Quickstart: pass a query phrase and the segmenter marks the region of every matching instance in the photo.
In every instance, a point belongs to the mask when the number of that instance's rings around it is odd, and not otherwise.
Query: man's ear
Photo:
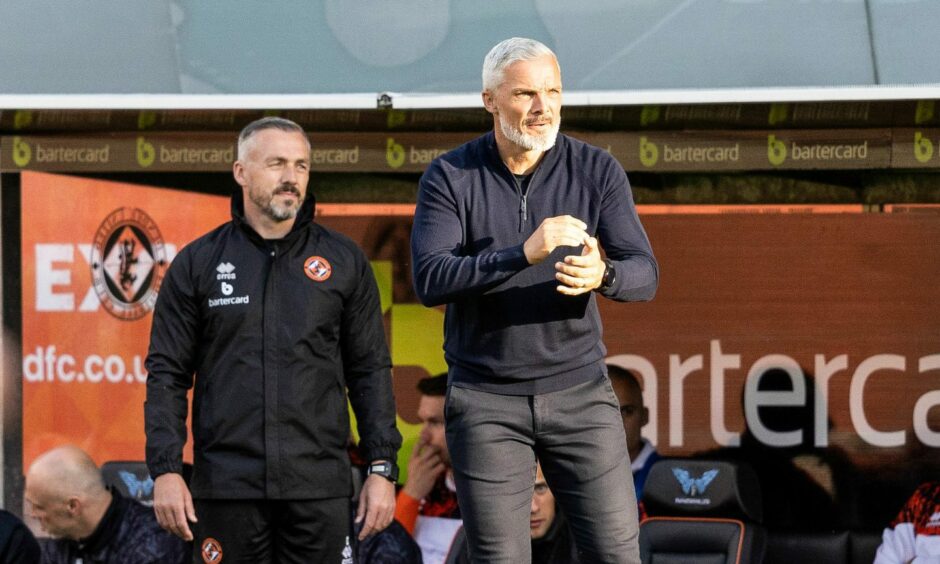
[[[66,502],[67,508],[70,515],[74,516],[78,515],[81,511],[82,504],[81,500],[77,497],[73,496],[68,498]]]
[[[490,113],[495,115],[497,112],[495,101],[495,99],[491,91],[485,89],[482,93],[482,97],[485,109]]]
[[[239,185],[243,186],[245,185],[244,174],[244,165],[237,159],[233,164],[233,174],[234,178]]]
[[[649,422],[649,410],[645,405],[642,409],[641,420],[641,427],[647,425]]]

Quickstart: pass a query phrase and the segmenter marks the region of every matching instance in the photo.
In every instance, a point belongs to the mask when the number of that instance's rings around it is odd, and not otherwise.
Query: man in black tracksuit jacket
[[[154,506],[161,525],[190,541],[190,522],[195,526],[195,562],[214,560],[264,562],[351,562],[349,540],[351,473],[346,447],[350,436],[346,391],[357,418],[361,440],[359,448],[375,473],[366,479],[357,516],[362,538],[387,526],[394,511],[394,460],[402,439],[396,428],[388,352],[376,283],[366,256],[350,239],[313,222],[314,197],[305,197],[309,173],[309,141],[301,128],[288,120],[267,117],[246,127],[241,134],[234,174],[241,187],[232,197],[232,220],[184,247],[169,268],[155,309],[147,368],[149,373],[145,411],[148,468],[155,479]],[[192,424],[194,455],[191,495],[181,477],[183,445],[186,439],[187,391],[194,386]]]

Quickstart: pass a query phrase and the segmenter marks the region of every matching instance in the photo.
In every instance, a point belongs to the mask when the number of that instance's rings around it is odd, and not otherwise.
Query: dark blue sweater
[[[614,261],[616,281],[603,295],[618,301],[651,300],[658,285],[658,266],[637,215],[625,170],[606,152],[561,134],[533,173],[525,196],[499,156],[492,131],[434,160],[421,178],[412,236],[413,272],[417,296],[427,306],[447,304],[444,347],[451,384],[500,393],[525,395],[560,390],[601,375],[606,350],[602,342],[602,329],[594,291],[574,297],[557,293],[554,264],[569,254],[580,254],[580,247],[559,247],[541,263],[529,266],[522,245],[546,218],[568,214],[588,224],[587,232],[597,237],[608,258]]]

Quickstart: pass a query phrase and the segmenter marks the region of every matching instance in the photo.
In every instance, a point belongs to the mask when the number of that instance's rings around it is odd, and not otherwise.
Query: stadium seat
[[[762,524],[762,511],[760,485],[752,469],[747,464],[695,459],[669,459],[657,462],[651,470],[644,489],[643,501],[648,517],[641,523],[639,538],[641,559],[644,564],[749,564],[762,562],[766,546],[767,534]]]
[[[785,532],[771,531],[768,538],[768,545],[764,564],[792,564],[798,562],[834,564],[847,564],[851,562],[848,558],[850,542],[849,533],[845,531],[825,533]],[[872,558],[869,558],[867,563],[871,564]]]
[[[446,558],[443,564],[457,564],[467,560],[466,554],[468,549],[467,546],[467,542],[466,533],[462,525],[457,531],[452,542],[450,549]]]
[[[853,531],[836,531],[825,533],[814,533],[790,531],[770,531],[764,564],[792,564],[797,563],[818,564],[870,564],[874,559],[875,553],[882,540],[881,534],[877,532]]]

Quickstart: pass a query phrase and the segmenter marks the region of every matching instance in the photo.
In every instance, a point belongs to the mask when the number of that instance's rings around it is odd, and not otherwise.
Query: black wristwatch
[[[382,461],[378,462],[374,462],[369,465],[367,471],[367,475],[377,474],[387,479],[393,483],[397,483],[399,472],[398,465],[391,461]]]
[[[616,281],[616,272],[613,263],[610,259],[605,258],[603,260],[605,264],[605,269],[603,274],[601,283],[597,290],[601,292],[608,290]]]

